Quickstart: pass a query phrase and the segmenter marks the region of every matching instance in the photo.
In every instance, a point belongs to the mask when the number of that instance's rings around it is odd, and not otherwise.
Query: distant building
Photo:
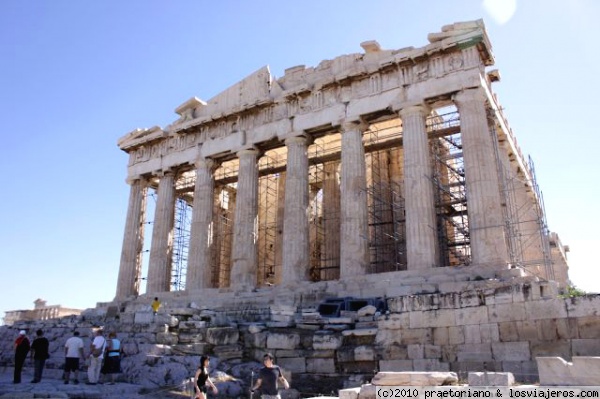
[[[83,311],[80,309],[65,308],[60,305],[46,305],[47,301],[40,299],[34,301],[34,310],[14,310],[5,312],[5,316],[3,319],[4,325],[12,325],[17,322],[22,321],[28,321],[45,320],[63,317],[63,316],[78,315]]]

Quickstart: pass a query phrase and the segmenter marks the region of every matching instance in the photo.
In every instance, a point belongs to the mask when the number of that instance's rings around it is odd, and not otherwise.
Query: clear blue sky
[[[129,1],[3,0],[0,4],[0,116],[2,141],[0,147],[0,227],[0,318],[6,310],[31,309],[36,298],[68,307],[86,308],[114,298],[129,190],[125,180],[128,157],[116,145],[119,138],[137,127],[165,126],[176,119],[175,108],[194,95],[207,100],[266,64],[277,78],[288,68],[299,64],[310,66],[345,53],[361,52],[360,42],[375,39],[386,49],[426,45],[426,35],[454,22],[484,18],[503,81],[494,86],[524,153],[533,155],[538,181],[544,194],[548,224],[570,248],[571,278],[579,288],[600,292],[599,263],[600,231],[597,151],[600,147],[597,117],[600,90],[599,77],[600,2],[593,0],[517,0],[514,14],[509,11],[511,0],[490,1],[505,6],[491,13],[481,0],[380,1],[316,0],[295,1],[172,1],[140,0]]]

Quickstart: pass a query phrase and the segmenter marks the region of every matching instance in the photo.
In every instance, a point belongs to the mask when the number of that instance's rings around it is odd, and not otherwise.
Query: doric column
[[[404,179],[406,241],[407,261],[407,270],[420,270],[435,267],[437,256],[435,208],[432,181],[432,171],[425,120],[430,111],[427,107],[420,105],[418,106],[411,106],[400,111],[403,129]]]
[[[232,258],[231,287],[238,290],[245,290],[254,288],[257,280],[257,248],[258,222],[257,218],[258,212],[258,166],[257,162],[259,151],[252,149],[238,151],[239,165],[236,206],[234,220]]]
[[[472,259],[472,264],[476,265],[501,267],[506,265],[508,258],[502,217],[497,164],[492,137],[487,121],[484,92],[480,89],[467,89],[455,95],[454,100],[459,110],[467,195],[467,207]]]
[[[340,276],[340,196],[341,198],[338,176],[338,171],[340,164],[340,160],[325,162],[323,166],[322,216],[323,230],[323,247],[321,253],[320,272],[319,276],[321,280],[337,280]]]
[[[196,163],[196,177],[193,206],[193,210],[190,237],[189,254],[187,270],[186,290],[191,290],[211,287],[211,250],[213,243],[213,220],[214,198],[214,182],[213,173],[216,165],[211,159],[199,158]]]
[[[343,122],[342,127],[341,142],[341,217],[340,236],[341,240],[340,249],[340,278],[346,278],[365,274],[369,262],[367,232],[368,228],[365,157],[362,139],[362,130],[366,128],[363,124],[356,122]]]
[[[126,219],[117,286],[116,299],[122,299],[134,295],[139,295],[139,288],[141,276],[142,256],[141,258],[144,234],[144,228],[146,205],[146,193],[147,189],[144,181],[137,179],[131,182],[128,209]]]
[[[175,203],[175,187],[174,183],[175,175],[174,171],[166,171],[160,179],[158,190],[153,227],[149,262],[149,266],[146,293],[149,294],[160,292],[170,292],[171,274],[172,249]]]
[[[308,166],[307,139],[303,137],[292,137],[285,140],[288,151],[285,187],[285,200],[283,234],[283,275],[282,284],[308,280],[309,256],[308,192],[309,188],[308,181]]]
[[[277,210],[276,214],[275,231],[274,258],[274,266],[273,270],[274,274],[273,283],[279,286],[282,282],[283,276],[283,239],[284,223],[285,201],[285,190],[287,175],[286,171],[282,171],[277,179],[277,204],[276,206]]]
[[[390,150],[389,160],[390,178],[392,186],[392,191],[393,215],[395,236],[397,240],[395,248],[396,259],[395,262],[400,264],[399,270],[407,270],[405,215],[404,184],[404,152],[403,147],[398,147]]]

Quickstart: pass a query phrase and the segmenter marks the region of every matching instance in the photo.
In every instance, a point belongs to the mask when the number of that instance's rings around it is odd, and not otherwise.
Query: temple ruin
[[[489,69],[494,63],[493,51],[482,21],[452,24],[428,36],[428,46],[385,51],[375,40],[362,43],[363,52],[325,60],[315,67],[296,66],[286,69],[283,78],[274,78],[266,66],[207,101],[194,97],[176,108],[179,118],[169,126],[134,130],[118,140],[119,147],[129,154],[127,180],[131,187],[115,301],[142,295],[141,282],[146,280],[146,295],[176,291],[187,293],[216,288],[221,292],[244,292],[263,287],[294,287],[303,282],[343,281],[381,273],[402,285],[405,276],[437,274],[457,268],[475,277],[490,278],[508,271],[557,282],[563,287],[568,281],[565,250],[555,233],[549,232],[532,162],[523,156],[491,85],[501,79],[498,71]],[[143,253],[147,252],[147,275],[143,275]]]
[[[80,330],[87,341],[96,325],[118,333],[124,347],[123,379],[150,389],[187,385],[200,355],[210,355],[221,398],[245,397],[264,352],[272,352],[292,386],[285,397],[296,398],[339,392],[343,398],[374,398],[373,384],[381,383],[381,373],[450,372],[472,384],[470,373],[482,373],[486,387],[494,376],[504,381],[541,382],[552,373],[591,367],[583,357],[600,357],[600,295],[559,296],[560,289],[568,285],[567,248],[548,228],[542,199],[531,160],[523,156],[491,86],[500,79],[482,20],[444,26],[424,47],[385,50],[375,41],[361,43],[364,52],[327,59],[315,67],[295,66],[276,79],[266,66],[207,101],[194,97],[176,108],[179,118],[169,126],[138,129],[118,140],[119,147],[130,155],[127,176],[130,192],[116,296],[77,317],[16,323],[0,330],[0,365],[12,362],[12,341],[19,330],[45,329],[52,355],[46,368],[60,375],[66,332]],[[164,306],[155,315],[149,303],[157,295]]]
[[[12,325],[21,321],[39,321],[53,319],[68,316],[75,316],[81,314],[82,309],[67,308],[60,305],[47,305],[47,301],[39,298],[34,301],[34,309],[14,310],[7,311],[3,319],[3,323],[7,325]]]

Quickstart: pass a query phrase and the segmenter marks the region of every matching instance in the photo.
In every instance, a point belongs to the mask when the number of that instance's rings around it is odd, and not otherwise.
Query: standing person
[[[43,330],[39,329],[36,332],[36,337],[31,345],[31,357],[34,362],[34,377],[31,383],[38,383],[42,380],[42,375],[46,360],[49,358],[49,342],[47,338],[43,336]]]
[[[21,383],[21,374],[23,366],[27,357],[27,355],[30,350],[30,343],[25,330],[20,330],[19,334],[14,343],[15,351],[15,361],[13,383]]]
[[[161,303],[156,296],[151,304],[151,306],[153,311],[153,315],[156,315],[161,305]]]
[[[194,378],[195,384],[195,390],[196,394],[195,399],[206,399],[206,394],[209,386],[211,388],[214,394],[217,394],[218,390],[209,377],[208,368],[210,360],[208,356],[201,356],[200,363],[198,369],[195,374]]]
[[[116,337],[116,332],[110,332],[108,336],[107,344],[106,349],[106,355],[103,367],[102,368],[102,373],[106,375],[107,374],[111,375],[111,380],[107,385],[114,385],[115,381],[115,374],[119,373],[121,372],[120,365],[120,359],[122,351],[121,344],[120,340]]]
[[[106,342],[105,338],[103,336],[103,332],[102,328],[98,328],[94,330],[95,336],[90,346],[90,357],[89,355],[90,363],[87,373],[88,373],[88,382],[85,383],[88,385],[95,385],[98,383],[99,379],[102,362],[104,357],[104,353]]]
[[[73,384],[78,384],[79,383],[78,379],[79,363],[80,358],[85,360],[84,349],[84,345],[83,340],[79,337],[80,333],[78,331],[74,331],[73,336],[66,340],[64,348],[65,350],[64,382],[65,385],[69,383],[70,372],[73,371],[74,375],[74,379]]]
[[[277,382],[280,381],[285,389],[289,389],[289,383],[283,375],[280,368],[273,363],[274,358],[271,353],[264,354],[263,361],[264,367],[259,370],[257,381],[251,389],[252,394],[256,390],[260,388],[262,399],[281,399],[277,389]]]

